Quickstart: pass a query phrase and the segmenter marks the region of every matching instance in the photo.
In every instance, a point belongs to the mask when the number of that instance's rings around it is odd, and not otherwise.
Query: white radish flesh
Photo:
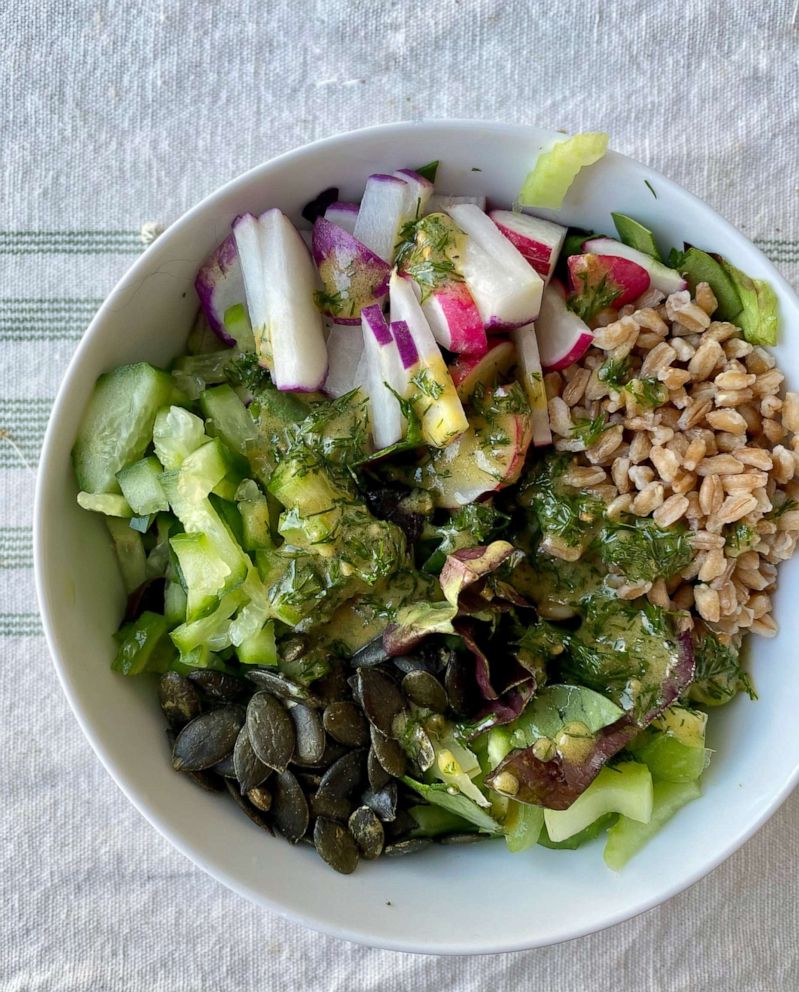
[[[543,375],[534,325],[530,324],[511,331],[511,337],[516,347],[519,378],[525,390],[532,413],[532,441],[535,446],[544,446],[552,443],[552,436],[549,422],[547,398],[543,379]]]
[[[325,219],[347,231],[348,233],[353,234],[359,210],[359,204],[350,202],[333,202],[326,210],[324,214]]]
[[[237,251],[235,237],[231,234],[218,246],[201,267],[195,280],[195,288],[211,328],[218,337],[227,344],[232,345],[237,342],[224,330],[224,314],[230,307],[245,303],[245,290],[242,272]]]
[[[361,315],[366,369],[366,389],[369,397],[372,431],[375,448],[379,450],[399,441],[403,435],[404,421],[398,400],[391,389],[400,394],[404,386],[404,376],[397,345],[379,306],[375,305],[364,308]]]
[[[447,212],[450,206],[466,203],[475,205],[484,211],[486,206],[486,200],[485,196],[434,194],[430,198],[426,213]]]
[[[516,351],[513,343],[507,339],[493,338],[488,350],[483,356],[461,356],[449,369],[451,377],[460,398],[464,402],[470,399],[478,385],[488,388],[493,388],[504,374],[511,368],[516,359]]]
[[[402,169],[392,173],[395,177],[405,181],[409,188],[409,194],[413,217],[422,217],[427,211],[427,207],[432,196],[434,187],[431,181],[410,169]]]
[[[263,261],[264,257],[263,231],[258,218],[248,213],[239,217],[234,221],[233,230],[244,283],[247,307],[255,341],[256,351],[262,364],[271,369],[272,365],[271,343],[267,331],[269,317],[268,312],[267,289],[264,273]]]
[[[411,189],[404,180],[392,175],[377,174],[368,177],[353,233],[355,238],[386,262],[392,263],[402,227],[414,216],[415,204],[411,202]]]
[[[567,367],[580,359],[589,348],[593,340],[593,334],[586,324],[573,312],[567,308],[563,287],[557,281],[553,281],[544,290],[540,315],[535,323],[536,335],[542,367],[546,371],[553,371]]]
[[[363,385],[363,381],[357,378],[358,369],[364,350],[363,334],[359,328],[341,325],[336,325],[331,328],[327,341],[328,361],[328,371],[324,386],[324,392],[335,398],[344,395],[359,386]]]
[[[487,330],[517,327],[533,321],[538,315],[544,283],[540,276],[528,263],[518,250],[499,230],[492,220],[474,204],[457,204],[449,207],[448,212],[457,225],[468,236],[464,249],[460,270],[480,312]]]

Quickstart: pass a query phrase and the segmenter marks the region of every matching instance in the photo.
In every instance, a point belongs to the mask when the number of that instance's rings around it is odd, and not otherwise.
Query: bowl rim
[[[33,546],[35,591],[47,646],[62,689],[82,732],[114,782],[141,815],[184,856],[238,895],[317,932],[372,947],[418,954],[468,955],[520,951],[545,946],[552,946],[600,931],[633,918],[661,904],[698,882],[734,853],[764,825],[799,783],[799,764],[746,828],[686,877],[680,877],[653,896],[646,896],[596,922],[574,926],[557,937],[537,940],[534,933],[527,939],[467,946],[453,941],[422,946],[401,937],[395,940],[376,938],[359,926],[335,924],[321,914],[295,911],[262,891],[247,887],[224,869],[211,862],[170,827],[146,797],[127,784],[125,771],[108,753],[71,685],[69,663],[61,652],[44,577],[47,566],[43,537],[45,496],[55,482],[48,471],[49,455],[57,444],[57,426],[62,405],[66,403],[85,353],[90,350],[107,318],[161,250],[213,204],[270,167],[284,166],[311,153],[320,152],[350,138],[408,131],[432,125],[441,131],[471,129],[500,133],[561,136],[561,132],[536,126],[463,118],[426,118],[414,121],[397,121],[339,132],[296,147],[247,170],[212,191],[184,213],[136,259],[106,296],[81,338],[69,362],[53,402],[37,468],[33,512]],[[688,199],[688,203],[713,214],[725,236],[744,241],[758,255],[768,279],[781,290],[799,316],[799,296],[767,256],[717,210],[686,189],[647,165],[649,176]],[[610,150],[608,156],[639,164],[635,158]]]

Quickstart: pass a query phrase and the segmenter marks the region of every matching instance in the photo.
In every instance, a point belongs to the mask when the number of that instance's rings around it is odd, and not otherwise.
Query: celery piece
[[[622,815],[614,825],[609,828],[607,841],[604,853],[604,860],[609,867],[619,871],[678,810],[701,794],[699,786],[696,782],[659,782],[654,784],[652,813],[648,822],[644,823]]]
[[[606,813],[620,813],[639,822],[648,822],[652,814],[653,790],[651,773],[646,765],[630,761],[611,766],[605,766],[582,794],[565,810],[545,809],[544,816],[549,838],[554,841],[565,840],[581,831]]]
[[[586,132],[558,140],[548,149],[540,153],[533,169],[524,180],[518,199],[520,206],[560,208],[567,192],[580,170],[596,162],[606,154],[608,142],[608,134],[595,132]]]

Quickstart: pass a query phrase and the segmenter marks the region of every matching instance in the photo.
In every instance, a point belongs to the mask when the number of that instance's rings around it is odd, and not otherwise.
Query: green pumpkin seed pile
[[[207,790],[226,791],[253,822],[270,833],[278,832],[291,843],[309,842],[329,866],[345,875],[355,870],[359,860],[412,853],[430,844],[432,839],[413,835],[419,828],[408,808],[420,805],[420,797],[397,780],[407,773],[418,777],[432,765],[434,752],[429,739],[419,725],[407,734],[407,713],[410,704],[438,713],[462,713],[463,687],[440,655],[388,659],[378,643],[373,642],[346,663],[335,660],[329,673],[306,688],[274,669],[252,668],[242,678],[213,670],[195,669],[186,676],[170,671],[160,678],[159,698],[168,726],[173,768]],[[447,843],[476,839],[476,834],[442,838]],[[447,671],[447,687],[437,677]]]

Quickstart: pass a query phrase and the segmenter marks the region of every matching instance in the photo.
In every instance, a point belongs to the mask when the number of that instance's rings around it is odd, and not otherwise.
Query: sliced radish
[[[611,238],[589,238],[583,245],[583,251],[606,256],[610,256],[627,259],[638,264],[649,273],[651,284],[654,288],[668,295],[688,288],[688,284],[677,271],[668,267],[646,254],[612,239]]]
[[[394,176],[406,182],[409,188],[410,203],[412,208],[412,216],[419,217],[424,215],[434,189],[433,183],[420,174],[409,169],[400,169],[393,173]]]
[[[526,392],[532,413],[532,438],[534,446],[544,446],[553,443],[549,420],[547,399],[538,347],[534,325],[530,324],[514,330],[511,334],[517,352],[519,378]]]
[[[650,287],[650,277],[648,271],[636,262],[619,256],[601,255],[590,253],[571,255],[567,261],[572,292],[591,299],[591,294],[615,294],[610,304],[615,310],[634,301]]]
[[[402,179],[392,175],[376,174],[368,178],[353,231],[354,237],[386,262],[392,263],[402,227],[415,216],[415,204],[410,186]]]
[[[418,351],[414,339],[410,332],[407,322],[403,320],[391,322],[390,329],[393,337],[397,345],[399,356],[404,370],[410,369],[417,365],[419,360]]]
[[[450,375],[459,397],[464,403],[471,397],[478,385],[488,388],[493,388],[501,377],[512,367],[516,358],[516,352],[512,342],[503,338],[492,338],[486,353],[481,356],[461,356],[449,369]]]
[[[273,381],[278,389],[286,391],[317,391],[324,380],[327,369],[327,355],[322,317],[315,305],[316,270],[299,232],[279,209],[271,209],[245,225],[243,243],[236,228],[237,239],[250,307],[251,285],[254,279],[258,286],[254,298],[255,310],[250,313],[259,356],[270,364]],[[252,245],[257,248],[257,256],[245,265],[242,242],[248,255]]]
[[[553,222],[541,219],[525,213],[503,210],[492,210],[489,215],[499,229],[515,246],[537,272],[548,282],[554,270],[568,229]]]
[[[324,392],[335,398],[344,395],[364,382],[357,378],[359,364],[364,351],[364,340],[361,330],[350,326],[336,325],[331,328],[327,341],[328,361],[328,371],[324,386]]]
[[[370,419],[375,447],[379,449],[395,443],[403,436],[404,419],[395,392],[401,395],[406,381],[396,342],[379,306],[372,305],[365,308],[361,314],[363,340],[367,374],[366,379],[366,389],[369,397]]]
[[[564,368],[579,360],[589,348],[593,340],[593,334],[586,324],[573,312],[567,308],[564,288],[557,280],[553,280],[544,290],[539,318],[535,323],[536,334],[542,368],[546,371],[552,371]]]
[[[428,202],[427,213],[448,212],[450,206],[466,203],[478,206],[480,210],[485,211],[486,205],[486,196],[437,194],[434,193]]]
[[[269,316],[268,310],[267,289],[264,272],[264,233],[257,217],[250,213],[235,218],[233,225],[233,230],[245,288],[246,301],[257,353],[261,364],[268,368],[272,369],[272,357],[271,344],[267,331]]]
[[[490,218],[475,205],[463,203],[450,206],[447,211],[460,229],[468,235],[460,262],[460,270],[475,301],[487,330],[517,327],[533,321],[538,315],[544,283],[540,276],[527,262],[518,250],[499,230]]]
[[[471,503],[485,493],[496,491],[517,481],[522,470],[532,437],[532,413],[513,414],[504,413],[492,416],[490,422],[480,415],[471,417],[469,430],[443,449],[434,453],[431,459],[421,470],[421,483],[432,488],[437,507],[455,508]],[[507,387],[498,387],[494,394],[499,400],[507,395]]]
[[[336,201],[327,208],[324,214],[324,218],[330,222],[337,225],[351,234],[354,233],[355,225],[359,210],[359,205],[356,203]]]
[[[486,335],[481,315],[465,282],[451,281],[433,289],[422,300],[422,308],[437,342],[449,351],[480,356],[485,353],[487,346]]]
[[[230,307],[245,303],[245,287],[237,250],[235,237],[231,234],[218,246],[206,260],[200,269],[195,280],[195,287],[202,307],[211,328],[218,337],[227,344],[234,345],[235,341],[224,329],[224,314]]]
[[[323,310],[338,324],[360,325],[360,313],[364,307],[374,303],[382,303],[387,293],[390,268],[384,261],[347,231],[324,218],[318,218],[314,225],[313,234],[313,254],[323,285],[323,292],[316,298]]]
[[[404,370],[406,385],[401,395],[411,400],[421,423],[422,432],[427,443],[436,447],[443,447],[468,428],[468,422],[440,352],[410,281],[394,271],[390,283],[391,323],[404,322],[416,348],[418,362]]]

